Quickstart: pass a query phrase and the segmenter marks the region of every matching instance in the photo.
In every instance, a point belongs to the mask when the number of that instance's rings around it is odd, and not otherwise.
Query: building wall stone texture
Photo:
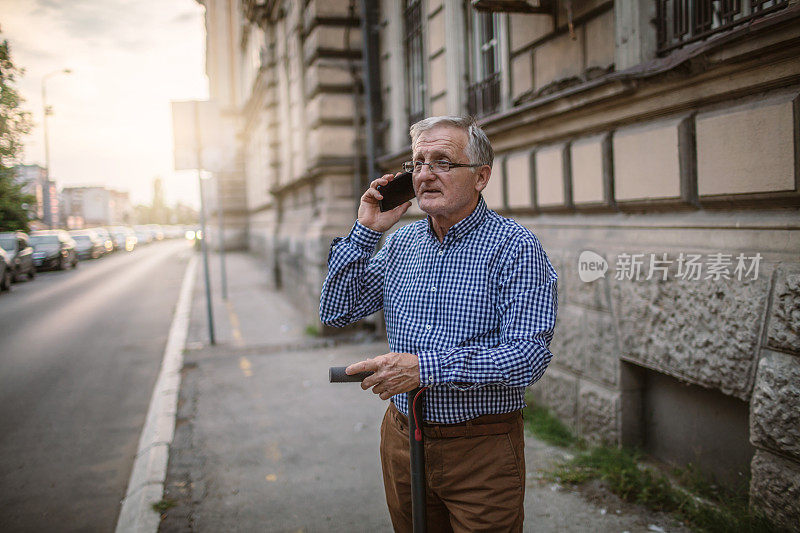
[[[792,102],[784,100],[778,103],[751,105],[699,115],[696,120],[699,194],[706,195],[788,190],[794,187],[794,169],[795,161],[793,132],[794,122]]]
[[[752,460],[750,490],[751,502],[762,509],[770,518],[792,531],[796,531],[800,512],[800,465],[784,458],[763,450],[758,450]]]
[[[679,118],[670,121],[635,126],[618,130],[613,137],[613,152],[617,200],[640,200],[650,198],[671,198],[680,196],[680,167],[678,145],[678,132]]]
[[[583,32],[578,32],[574,40],[569,34],[563,34],[544,43],[534,51],[534,86],[537,91],[551,83],[565,78],[581,76],[584,68],[584,58],[583,54],[584,44]]]
[[[585,345],[583,332],[581,328],[585,309],[569,304],[559,308],[554,336],[550,348],[553,355],[553,363],[576,372],[580,372],[584,366],[582,360],[585,355]]]
[[[582,380],[579,387],[579,399],[578,426],[581,434],[587,436],[589,441],[600,442],[614,445],[619,444],[620,431],[619,422],[619,407],[620,393]]]
[[[776,349],[800,354],[800,268],[796,265],[785,265],[778,269],[769,318],[768,337],[768,345]]]
[[[564,178],[563,173],[563,145],[549,146],[537,151],[535,155],[536,175],[537,203],[540,206],[547,206],[560,205],[565,202],[563,182]]]
[[[596,136],[571,143],[571,152],[573,195],[573,200],[576,204],[585,203],[600,202],[604,201],[603,178],[603,157],[602,150],[603,136]]]
[[[786,354],[765,350],[759,364],[750,410],[751,441],[754,445],[779,452],[800,461],[800,358]]]
[[[749,398],[751,380],[755,364],[758,343],[769,292],[769,273],[764,267],[757,280],[686,280],[670,279],[663,281],[654,279],[647,281],[611,280],[611,293],[623,356],[629,360],[699,385],[718,389],[725,393],[745,400]]]
[[[561,421],[570,426],[577,427],[578,385],[578,381],[576,377],[555,367],[551,367],[547,371],[539,384],[534,386],[541,388],[543,398],[545,403],[555,414]]]
[[[554,338],[551,344],[551,351],[554,355],[554,364],[611,385],[616,385],[618,379],[619,353],[613,320],[610,314],[586,309],[572,304],[568,304],[559,310]]]
[[[531,188],[530,169],[530,154],[527,152],[518,152],[513,154],[509,154],[506,159],[508,205],[512,208],[516,207],[527,208],[531,205],[532,192]]]
[[[591,310],[584,311],[581,327],[582,337],[585,341],[583,347],[583,371],[585,375],[594,377],[613,387],[618,384],[619,364],[619,351],[616,331],[613,320],[610,314]]]

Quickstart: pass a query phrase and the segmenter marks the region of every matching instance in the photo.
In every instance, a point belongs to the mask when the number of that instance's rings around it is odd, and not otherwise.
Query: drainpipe
[[[378,172],[375,162],[376,156],[376,148],[381,144],[376,132],[375,123],[381,116],[380,83],[378,24],[379,8],[376,0],[361,0],[360,26],[362,39],[362,75],[364,82],[366,121],[365,135],[367,158],[367,182],[377,178]]]
[[[353,113],[354,142],[353,151],[353,180],[352,184],[356,216],[360,205],[360,197],[364,189],[361,160],[362,154],[360,138],[361,124],[360,96],[361,88],[361,82],[356,65],[349,53],[351,51],[350,42],[350,37],[351,29],[349,25],[345,28],[344,35],[344,47],[348,54],[348,64],[352,81]],[[356,0],[350,0],[348,13],[351,19],[355,18],[356,14]]]

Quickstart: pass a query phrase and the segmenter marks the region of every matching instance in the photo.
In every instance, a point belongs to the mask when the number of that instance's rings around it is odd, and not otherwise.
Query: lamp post
[[[70,74],[73,72],[69,69],[63,69],[51,72],[43,76],[41,82],[41,88],[43,112],[43,125],[44,137],[45,159],[45,186],[48,190],[49,195],[50,161],[49,146],[48,123],[47,117],[52,114],[52,109],[47,105],[46,94],[46,81],[52,77],[61,74]],[[48,224],[52,229],[53,225],[52,215],[49,215],[50,219]]]
[[[204,271],[209,339],[211,346],[216,344],[212,305],[211,287],[208,260],[206,220],[206,208],[204,196],[204,180],[202,176],[203,170],[202,156],[203,152],[200,119],[199,102],[193,102],[195,132],[195,140],[197,172],[200,196],[200,221],[202,236],[201,243]]]

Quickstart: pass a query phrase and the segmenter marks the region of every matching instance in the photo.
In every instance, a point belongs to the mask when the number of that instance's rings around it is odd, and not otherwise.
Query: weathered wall
[[[360,34],[358,22],[347,1],[324,2],[312,1],[305,4],[291,2],[267,15],[251,5],[250,16],[266,37],[261,66],[248,93],[244,116],[245,168],[248,176],[247,193],[250,223],[247,240],[252,251],[264,257],[268,271],[264,276],[269,283],[286,291],[306,316],[309,326],[318,325],[319,292],[325,273],[328,246],[334,237],[348,230],[354,215],[353,170],[363,157],[356,152],[356,117],[363,109],[357,109],[353,95],[354,77],[360,70]]]

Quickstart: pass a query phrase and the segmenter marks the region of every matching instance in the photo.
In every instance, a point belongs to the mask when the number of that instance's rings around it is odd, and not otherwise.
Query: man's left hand
[[[370,371],[375,373],[361,381],[361,388],[365,390],[372,387],[374,393],[379,395],[382,400],[388,399],[394,395],[411,391],[420,386],[419,360],[417,355],[406,353],[396,353],[392,352],[353,364],[346,368],[346,373],[350,375],[361,372]]]

